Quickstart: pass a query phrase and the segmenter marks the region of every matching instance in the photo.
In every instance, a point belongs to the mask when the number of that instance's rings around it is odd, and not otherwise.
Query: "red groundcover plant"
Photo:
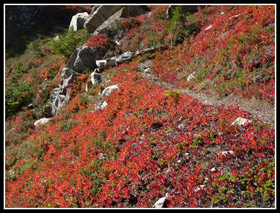
[[[271,5],[241,5],[239,6],[214,6],[208,7],[194,14],[198,23],[204,26],[198,35],[189,39],[185,40],[184,44],[178,46],[172,50],[165,52],[157,57],[154,64],[153,70],[163,80],[175,83],[179,87],[188,87],[198,89],[210,89],[221,95],[227,95],[230,93],[239,94],[245,97],[250,97],[255,96],[266,100],[274,104],[275,89],[275,6]],[[195,77],[190,81],[187,80],[191,73]]]
[[[36,145],[38,153],[32,152],[18,160],[9,172],[18,171],[18,176],[12,180],[6,181],[5,203],[6,207],[89,207],[152,207],[157,200],[168,192],[169,195],[165,203],[165,207],[272,207],[274,203],[275,178],[274,139],[275,132],[262,123],[251,118],[250,114],[235,107],[217,107],[205,105],[189,96],[157,88],[137,73],[137,64],[133,62],[115,68],[115,73],[109,84],[116,85],[120,88],[104,99],[108,104],[106,109],[94,111],[94,104],[87,105],[89,112],[71,113],[71,102],[67,108],[45,125],[37,127],[29,138],[29,143]],[[230,125],[238,116],[253,120],[252,122],[242,126]],[[33,166],[21,173],[20,168],[24,167],[29,161],[33,161]]]
[[[254,119],[250,114],[236,107],[213,106],[203,104],[190,96],[169,90],[158,88],[139,74],[137,65],[135,61],[105,70],[109,76],[114,75],[106,85],[118,85],[118,89],[107,97],[98,97],[99,87],[94,88],[95,96],[89,96],[83,93],[88,77],[88,73],[77,77],[70,87],[71,100],[67,107],[45,124],[34,127],[32,120],[34,114],[31,110],[20,114],[14,122],[6,122],[10,130],[6,134],[6,158],[5,207],[10,208],[44,208],[48,207],[71,208],[119,207],[150,208],[160,198],[169,193],[163,206],[171,208],[254,207],[268,208],[275,207],[275,130],[263,123]],[[206,80],[213,80],[216,91],[221,94],[232,92],[246,96],[256,94],[269,101],[274,102],[275,75],[274,70],[274,6],[211,6],[194,14],[200,24],[204,26],[199,34],[188,39],[182,44],[157,56],[153,61],[153,71],[163,79],[171,82],[180,87],[195,87],[204,81],[203,89],[212,88]],[[124,50],[136,49],[140,40],[144,48],[160,43],[169,38],[163,26],[168,22],[162,19],[167,6],[153,8],[151,15],[137,17],[135,23],[131,20],[125,20],[121,23],[132,27],[125,32],[126,37],[137,38],[137,42],[130,41],[124,44]],[[107,47],[110,43],[105,35],[97,35],[88,40],[87,45],[94,47]],[[47,67],[40,77],[53,77],[61,68],[62,62],[58,59],[55,64]],[[251,120],[243,125],[231,125],[238,116]],[[109,104],[104,109],[94,110],[99,101],[105,101]],[[145,26],[136,21],[145,21],[151,27],[149,32],[145,31]],[[197,77],[189,82],[187,78],[192,73]],[[156,43],[153,37],[157,31],[159,35]]]
[[[105,47],[109,45],[107,36],[103,34],[97,34],[99,35],[95,35],[86,41],[86,45],[89,46],[95,47],[98,46],[105,46]]]

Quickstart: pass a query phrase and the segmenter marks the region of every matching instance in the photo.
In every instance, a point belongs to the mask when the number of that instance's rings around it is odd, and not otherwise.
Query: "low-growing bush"
[[[67,58],[69,58],[72,53],[77,47],[82,46],[90,37],[90,35],[86,30],[82,29],[84,30],[79,30],[75,32],[69,32],[68,30],[63,34],[58,34],[59,38],[58,40],[54,40],[50,42],[50,48],[52,52],[57,54],[61,54]]]

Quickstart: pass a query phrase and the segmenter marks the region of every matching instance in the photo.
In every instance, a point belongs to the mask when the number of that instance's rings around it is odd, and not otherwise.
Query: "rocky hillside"
[[[28,7],[18,6],[19,13],[6,12],[6,39],[16,31],[14,20],[19,20],[26,25],[35,26],[36,17],[46,18],[46,12],[59,9],[62,19],[54,18],[53,33],[41,31],[39,37],[27,38],[23,32],[21,39],[29,45],[22,46],[23,52],[12,46],[6,47],[5,82],[5,208],[210,208],[275,208],[275,14],[275,5],[204,5],[162,6],[111,5],[69,6]]]

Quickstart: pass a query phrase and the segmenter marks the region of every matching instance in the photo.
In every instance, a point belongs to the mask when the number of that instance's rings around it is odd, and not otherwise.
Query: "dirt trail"
[[[221,98],[214,94],[210,95],[206,94],[202,92],[195,92],[187,89],[175,88],[172,84],[164,82],[152,73],[151,67],[152,65],[152,60],[148,60],[138,65],[138,69],[141,75],[160,87],[162,88],[180,92],[181,93],[186,94],[200,101],[204,104],[218,106],[232,106],[236,105],[241,109],[248,112],[252,114],[255,119],[271,124],[274,129],[275,127],[275,106],[264,101],[258,100],[254,97],[250,99],[246,98],[246,99],[236,95],[232,94],[228,95],[227,97]]]

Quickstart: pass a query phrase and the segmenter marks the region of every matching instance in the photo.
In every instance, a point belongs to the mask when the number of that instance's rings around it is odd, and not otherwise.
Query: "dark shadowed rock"
[[[84,71],[88,69],[92,69],[96,68],[96,64],[97,50],[89,46],[83,46],[81,47],[76,49],[71,55],[66,65],[66,67],[71,69],[79,73],[83,73]]]

